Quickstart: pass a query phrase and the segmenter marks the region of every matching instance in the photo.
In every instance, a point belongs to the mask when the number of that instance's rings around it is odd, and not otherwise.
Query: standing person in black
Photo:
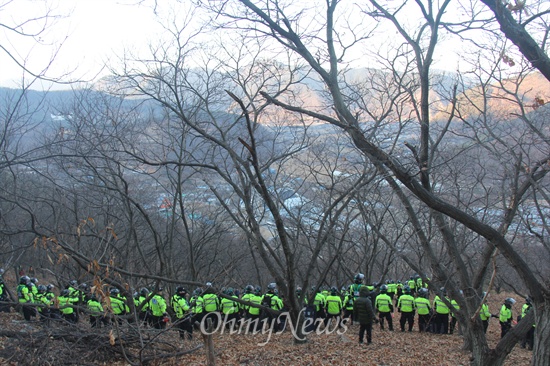
[[[360,290],[359,297],[355,300],[353,309],[354,313],[354,317],[356,318],[360,325],[359,336],[359,343],[362,344],[364,340],[364,335],[366,331],[367,334],[367,344],[371,344],[372,340],[372,325],[375,319],[375,315],[371,301],[369,297],[370,292],[364,285]]]
[[[0,302],[8,302],[9,298],[5,284],[3,279],[4,269],[0,268]],[[9,313],[10,311],[10,305],[6,304],[0,304],[0,312],[5,312]]]

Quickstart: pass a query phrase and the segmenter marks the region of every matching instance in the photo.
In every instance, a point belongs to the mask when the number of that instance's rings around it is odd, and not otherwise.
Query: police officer
[[[66,287],[69,291],[69,295],[72,295],[77,292],[78,282],[75,280],[70,280]]]
[[[388,324],[388,329],[393,332],[393,319],[392,321],[393,306],[391,297],[387,294],[388,288],[387,284],[380,287],[380,293],[376,296],[375,303],[375,309],[379,312],[379,316],[380,326],[381,330],[384,330],[384,319],[386,319]]]
[[[150,313],[151,323],[154,328],[159,329],[164,329],[168,320],[166,311],[167,307],[166,301],[163,296],[163,288],[159,287],[157,291],[149,301],[148,306]]]
[[[330,290],[328,286],[322,286],[321,290],[321,294],[325,297],[325,300],[330,294]]]
[[[264,308],[261,312],[261,321],[265,320],[270,327],[272,323],[278,316],[278,312],[282,310],[283,306],[282,300],[276,293],[277,287],[275,283],[270,283],[267,287],[267,292],[263,295],[262,300],[262,305]]]
[[[376,294],[376,289],[380,286],[379,283],[375,283],[377,282],[370,284],[366,285],[366,286],[369,291],[369,295],[371,299],[371,303],[374,304],[376,298],[377,292]]]
[[[91,296],[91,291],[89,286],[85,283],[81,283],[78,287],[78,291],[79,301],[78,303],[85,306],[90,298]]]
[[[261,307],[249,306],[248,311],[248,318],[254,325],[254,331],[259,331],[262,326],[260,323],[260,317]],[[262,291],[260,286],[256,286],[254,290],[254,294],[250,298],[250,302],[256,305],[261,305],[263,301]]]
[[[484,330],[484,333],[486,333],[489,323],[489,319],[494,316],[490,313],[489,308],[487,302],[487,295],[485,291],[482,295],[483,297],[483,302],[480,309],[480,318],[482,322]]]
[[[523,338],[521,344],[521,348],[526,348],[526,346],[528,350],[532,350],[534,345],[534,340],[535,324],[533,324],[533,325]],[[525,303],[522,307],[521,318],[523,319],[528,313],[532,308],[532,302],[530,298],[531,297],[526,297],[525,302]]]
[[[106,325],[107,322],[104,315],[104,310],[102,305],[99,300],[95,294],[91,294],[88,299],[86,305],[87,309],[89,313],[89,318],[90,324],[92,328],[99,327],[103,324]]]
[[[318,287],[312,286],[311,290],[315,293],[313,304],[313,305],[315,309],[315,319],[323,319],[323,322],[326,317],[325,309],[326,305],[325,297],[322,295],[321,291]]]
[[[460,309],[460,307],[455,299],[451,299],[452,310],[450,313],[451,318],[449,328],[449,333],[452,334],[453,334],[457,323],[457,318],[455,312]]]
[[[3,279],[4,269],[0,268],[0,302],[7,302],[8,300],[8,296],[4,281]],[[9,313],[10,311],[10,306],[7,304],[0,304],[0,312],[5,312]]]
[[[414,296],[416,292],[416,281],[415,276],[410,276],[410,278],[407,282],[408,287],[409,287],[411,297],[412,296]]]
[[[403,293],[403,289],[404,285],[402,284],[400,280],[397,280],[396,284],[396,291],[395,304],[397,305],[398,300],[399,298]]]
[[[336,323],[339,327],[341,326],[340,321],[341,313],[342,315],[343,304],[342,300],[338,293],[338,289],[334,286],[332,286],[330,294],[326,298],[326,310],[327,316],[326,320],[325,325],[328,325],[331,319],[335,319]]]
[[[353,307],[355,299],[355,296],[351,293],[347,293],[344,299],[344,304],[343,302],[344,310],[344,318],[343,323],[346,323],[349,318],[350,321],[350,325],[353,325]]]
[[[420,288],[418,291],[418,296],[415,300],[415,305],[417,309],[418,314],[418,318],[419,332],[428,332],[430,329],[430,319],[432,315],[432,309],[430,303],[429,296],[429,292],[427,288]]]
[[[344,286],[342,286],[340,290],[340,296],[342,300],[343,302],[345,298],[348,294],[349,293],[348,289]]]
[[[46,287],[46,293],[45,295],[48,299],[52,305],[52,307],[50,307],[50,318],[55,319],[59,319],[61,316],[60,310],[53,306],[57,303],[56,299],[57,297],[56,295],[53,291],[55,287],[53,284],[48,284]]]
[[[193,296],[190,298],[189,303],[191,307],[192,317],[192,322],[193,324],[201,322],[204,315],[204,309],[202,295],[203,289],[199,287],[193,291]]]
[[[404,332],[405,330],[405,324],[408,323],[408,331],[412,332],[413,327],[414,323],[415,307],[415,303],[414,298],[411,294],[411,290],[408,286],[404,286],[403,290],[403,294],[399,297],[397,306],[398,310],[401,314],[400,323],[401,331]]]
[[[60,309],[61,314],[64,319],[71,323],[77,323],[77,318],[75,312],[74,306],[77,302],[77,298],[71,296],[68,289],[63,289],[58,297],[58,301]]]
[[[34,277],[32,278],[30,278],[30,283],[27,285],[29,286],[32,293],[34,299],[37,296],[38,292],[37,283],[38,285],[38,279]]]
[[[505,299],[500,311],[499,315],[499,319],[501,328],[501,338],[503,338],[512,327],[512,322],[513,318],[512,307],[517,301],[513,298],[510,297]]]
[[[212,321],[213,330],[217,328],[218,320],[218,315],[217,313],[220,309],[220,301],[218,295],[214,291],[212,287],[212,282],[206,282],[206,288],[202,296],[205,315],[204,318],[210,318]]]
[[[254,292],[254,286],[250,285],[245,286],[244,293],[241,298],[241,300],[248,302],[250,302],[250,298],[253,296]],[[242,318],[246,318],[248,313],[249,305],[244,304],[240,304]]]
[[[69,291],[67,296],[71,298],[70,304],[76,305],[81,297],[80,291],[78,289],[78,283],[76,280],[72,280],[67,284],[66,289]],[[77,308],[71,313],[71,319],[75,318],[74,319],[76,324],[79,320],[79,312]]]
[[[146,324],[150,323],[149,304],[148,298],[150,291],[145,287],[144,287],[140,289],[139,295],[137,300],[136,304],[135,302],[136,310],[139,310],[138,315],[139,320],[144,323]]]
[[[446,288],[440,288],[440,295],[442,296],[436,295],[433,302],[434,313],[434,333],[439,334],[448,334],[449,316],[450,311],[446,303],[442,299],[443,296],[449,303],[449,299],[445,297],[446,293]]]
[[[419,274],[416,274],[415,277],[415,287],[417,292],[419,289],[424,287],[424,284],[422,278]]]
[[[37,285],[37,294],[35,298],[35,303],[42,305],[37,308],[41,321],[47,321],[50,317],[50,307],[52,304],[50,300],[47,295],[47,289],[45,285]]]
[[[349,291],[355,298],[359,297],[360,293],[360,290],[363,285],[363,281],[365,277],[363,273],[359,273],[355,275],[354,279],[354,283],[349,286]]]
[[[240,304],[232,299],[238,299],[233,288],[229,287],[231,288],[227,288],[225,294],[232,298],[225,298],[225,297],[221,299],[221,305],[222,313],[224,317],[224,322],[227,322],[227,326],[232,329],[236,326],[240,319]]]
[[[113,315],[112,321],[117,321],[119,325],[122,324],[122,319],[119,317],[126,314],[128,309],[125,303],[125,298],[120,295],[120,290],[117,288],[111,288],[109,299],[110,303],[111,311]]]
[[[176,317],[176,321],[175,325],[178,329],[180,338],[183,339],[187,338],[188,340],[192,339],[193,328],[192,321],[192,315],[190,311],[191,307],[187,301],[187,290],[182,286],[178,286],[176,289],[176,293],[171,297],[170,303]]]
[[[19,282],[17,289],[18,302],[22,305],[22,309],[25,320],[30,321],[32,316],[33,317],[36,315],[35,310],[32,306],[33,300],[33,296],[31,291],[29,287],[30,282],[30,278],[27,276],[21,276]]]
[[[394,281],[390,279],[391,280],[387,280],[387,291],[388,297],[389,295],[392,300],[392,303],[397,291],[397,285]]]

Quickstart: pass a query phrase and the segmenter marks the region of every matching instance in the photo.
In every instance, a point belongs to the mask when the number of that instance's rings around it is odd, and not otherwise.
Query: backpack
[[[361,285],[359,284],[353,284],[352,287],[352,292],[354,297],[359,297],[360,295],[360,291]]]
[[[272,296],[270,296],[266,294],[267,295],[264,295],[261,305],[270,308],[272,308]]]
[[[22,289],[24,285],[18,285],[17,290],[17,294],[18,298],[22,299],[23,298],[24,298],[22,291]]]

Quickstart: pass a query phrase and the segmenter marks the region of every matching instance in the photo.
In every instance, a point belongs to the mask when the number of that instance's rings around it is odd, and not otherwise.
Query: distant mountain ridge
[[[71,106],[87,92],[88,96],[96,94],[107,98],[107,94],[97,91],[77,90],[50,91],[44,92],[32,90],[26,91],[24,99],[28,110],[36,112],[32,119],[46,122],[51,121],[64,110]],[[516,90],[525,107],[531,109],[550,101],[550,83],[539,72],[534,72],[526,76],[522,84],[516,89],[511,80],[504,80],[500,85],[511,90]],[[330,103],[325,86],[317,77],[309,75],[303,78],[302,84],[293,86],[292,90],[303,108],[320,112],[331,113]],[[446,118],[452,101],[444,96],[451,96],[451,91],[457,82],[457,74],[446,72],[435,72],[432,77],[432,90],[431,97],[432,121]],[[375,98],[384,91],[370,87],[378,82],[382,83],[390,79],[384,71],[370,68],[348,69],[343,75],[346,81],[354,85],[357,90],[346,88],[345,92],[351,93],[363,90],[371,98]],[[518,105],[504,94],[501,87],[492,87],[487,89],[488,97],[487,101],[489,109],[504,114],[517,113]],[[457,99],[467,113],[466,102],[475,104],[482,101],[481,88],[471,80],[462,78],[464,85],[463,90],[457,89]],[[0,87],[0,102],[6,107],[14,103],[20,94],[22,90]],[[234,105],[220,105],[220,112],[227,113],[234,109]],[[409,80],[415,88],[413,76]],[[385,85],[378,85],[382,90]],[[272,109],[277,114],[277,108]],[[110,95],[109,98],[118,99]],[[129,105],[136,102],[132,102],[128,101]],[[147,106],[155,108],[152,104]]]

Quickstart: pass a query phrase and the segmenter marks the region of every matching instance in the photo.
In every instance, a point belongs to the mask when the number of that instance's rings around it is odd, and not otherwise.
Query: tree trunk
[[[294,298],[290,299],[291,303],[290,309],[288,311],[288,315],[289,319],[287,319],[286,328],[287,331],[291,331],[294,339],[294,344],[303,344],[307,342],[307,334],[305,334],[303,325],[305,320],[303,310],[301,306],[296,306],[299,302],[293,293]]]
[[[495,351],[489,348],[485,337],[483,333],[472,331],[469,336],[471,343],[471,347],[472,355],[470,361],[470,366],[500,366],[503,362],[498,362],[495,358]]]
[[[499,0],[480,0],[493,11],[503,33],[503,34],[517,46],[522,54],[530,61],[532,65],[540,71],[549,81],[550,79],[550,59],[543,48],[541,48],[526,29],[524,25],[520,24],[515,20],[510,11],[506,7],[507,2]]]
[[[541,366],[550,366],[550,298],[547,296],[542,304],[535,304],[534,308],[535,312],[535,322],[536,326],[535,331],[535,337],[532,361],[532,365]]]
[[[473,335],[472,350],[472,356],[470,362],[470,366],[502,366],[509,352],[504,352],[498,349],[498,347],[494,349],[489,348],[484,335],[478,332]],[[512,342],[515,344],[517,341]]]
[[[520,321],[517,326],[514,327],[502,338],[494,349],[489,348],[485,336],[479,322],[467,329],[468,333],[467,338],[471,343],[472,356],[470,361],[470,365],[475,366],[502,366],[507,357],[515,346],[518,341],[522,340],[526,333],[532,326],[534,319],[533,313],[528,313],[525,318]],[[546,358],[545,362],[537,363],[533,363],[533,365],[548,365],[550,360]]]
[[[212,321],[209,317],[207,320],[207,329],[206,327],[207,333],[202,333],[203,340],[205,347],[207,362],[206,364],[209,366],[215,366],[216,362],[215,361],[215,352],[212,333],[213,328]]]
[[[478,328],[483,325],[474,324],[468,317],[460,317],[461,313],[456,315],[459,316],[459,322],[462,329],[463,335],[462,333],[463,339],[463,350],[469,352],[473,354],[473,346],[476,341],[478,345],[481,339],[474,337],[474,333],[479,332],[479,331],[483,332],[483,330]]]

